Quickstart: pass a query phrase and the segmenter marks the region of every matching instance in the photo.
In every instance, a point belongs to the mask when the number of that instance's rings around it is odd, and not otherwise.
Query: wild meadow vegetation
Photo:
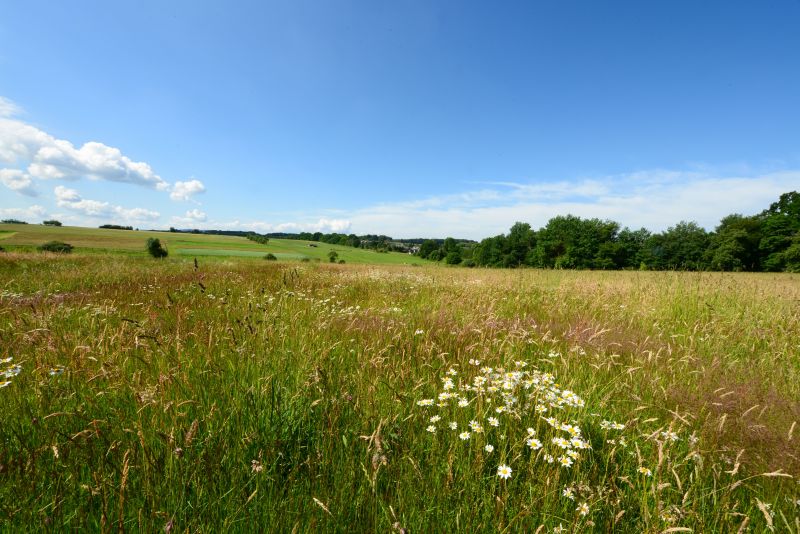
[[[286,532],[376,531],[381,532],[800,532],[800,428],[800,276],[791,274],[497,270],[269,262],[253,259],[192,258],[10,252],[0,255],[0,404],[0,525],[4,531],[91,530],[189,532],[249,531]]]

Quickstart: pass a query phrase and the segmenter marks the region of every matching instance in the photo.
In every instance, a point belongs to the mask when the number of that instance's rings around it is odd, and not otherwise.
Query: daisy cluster
[[[496,475],[505,480],[512,476],[513,470],[506,462],[520,448],[527,450],[532,459],[568,469],[580,460],[582,453],[591,448],[576,421],[569,419],[571,411],[585,407],[585,401],[574,392],[560,387],[553,374],[529,368],[527,362],[515,361],[512,368],[483,366],[480,361],[473,359],[463,375],[452,366],[441,379],[440,391],[432,398],[419,399],[416,404],[425,410],[426,432],[435,435],[454,436],[459,442],[474,443],[489,457],[497,451],[498,465]]]
[[[19,375],[22,369],[21,365],[11,363],[13,359],[12,357],[7,357],[7,358],[0,360],[0,365],[6,366],[0,372],[0,388],[4,388],[10,385],[11,381],[10,379]]]

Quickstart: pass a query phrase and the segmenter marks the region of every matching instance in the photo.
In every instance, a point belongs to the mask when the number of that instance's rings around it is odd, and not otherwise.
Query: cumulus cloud
[[[56,186],[54,192],[56,199],[56,204],[61,207],[94,219],[103,218],[114,218],[115,220],[130,221],[157,221],[160,217],[160,213],[142,208],[126,208],[119,206],[113,205],[107,202],[82,198],[80,194],[75,190],[67,188],[63,186]]]
[[[201,222],[206,222],[208,218],[206,213],[198,209],[193,209],[185,212],[185,216],[178,216],[172,217],[171,222],[174,225],[180,225],[191,226]]]
[[[26,173],[17,169],[0,169],[0,183],[12,190],[23,195],[35,197],[38,193],[34,186],[32,178]]]
[[[47,211],[45,208],[39,205],[34,205],[24,208],[0,208],[0,218],[4,219],[9,218],[31,221],[29,220],[36,220],[42,218],[46,215]]]
[[[796,189],[800,183],[800,171],[793,170],[749,176],[727,176],[708,173],[665,170],[651,170],[587,180],[535,183],[496,182],[488,184],[494,188],[397,203],[385,203],[363,208],[347,214],[356,232],[382,233],[396,237],[436,237],[451,236],[478,239],[506,232],[515,221],[529,222],[534,228],[543,227],[553,216],[570,214],[590,218],[610,219],[633,228],[645,227],[653,231],[661,231],[683,220],[695,221],[709,230],[714,228],[724,216],[731,213],[754,214],[764,209],[782,193]]]
[[[0,97],[0,163],[24,172],[31,178],[44,180],[57,179],[74,181],[83,178],[139,185],[163,191],[170,190],[169,184],[154,172],[147,163],[135,161],[126,156],[117,148],[111,147],[99,142],[91,141],[77,147],[67,140],[59,139],[15,117],[21,112],[20,108],[10,100]]]
[[[203,183],[195,178],[187,181],[178,181],[174,184],[170,196],[173,200],[180,201],[185,201],[190,200],[191,197],[197,194],[204,193],[206,189]]]

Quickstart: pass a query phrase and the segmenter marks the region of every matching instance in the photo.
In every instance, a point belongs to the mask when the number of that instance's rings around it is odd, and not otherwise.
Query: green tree
[[[329,261],[331,263],[336,263],[338,258],[338,254],[336,251],[332,250],[328,253]]]
[[[800,193],[794,191],[781,195],[778,201],[773,204],[761,214],[762,224],[762,235],[759,245],[760,258],[764,270],[771,271],[780,271],[785,269],[787,257],[784,253],[793,245],[793,239],[800,230]]]
[[[758,217],[745,217],[739,214],[733,214],[723,218],[715,231],[710,237],[706,258],[708,265],[711,269],[727,271],[754,271],[759,269],[760,261],[759,245],[762,237],[761,231],[762,223]]]
[[[694,222],[681,221],[681,222],[662,233],[653,235],[648,239],[643,252],[643,259],[649,267],[661,270],[702,270],[706,268],[708,263],[704,260],[709,243],[709,234]]]
[[[422,242],[418,254],[421,258],[425,258],[430,259],[431,254],[439,249],[439,245],[434,241],[429,239]]]
[[[146,249],[150,255],[156,258],[163,258],[167,256],[168,252],[162,244],[158,238],[151,238],[153,237],[147,239],[146,245]]]

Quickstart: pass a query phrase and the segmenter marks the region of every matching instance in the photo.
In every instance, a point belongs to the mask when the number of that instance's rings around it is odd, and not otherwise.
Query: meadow
[[[397,252],[378,252],[371,250],[324,243],[285,239],[272,239],[265,245],[237,236],[214,235],[149,231],[139,231],[64,226],[59,227],[28,224],[0,224],[0,246],[9,250],[32,251],[39,245],[54,240],[66,242],[74,246],[78,252],[100,254],[125,254],[146,256],[145,243],[148,238],[158,238],[172,255],[198,257],[210,256],[223,257],[246,257],[261,258],[270,253],[280,260],[329,261],[328,253],[336,250],[339,260],[359,264],[420,265],[432,263],[427,260]]]
[[[172,256],[160,261],[139,255],[79,253],[61,256],[21,251],[0,253],[0,441],[0,527],[3,531],[326,532],[800,532],[800,428],[800,276],[788,274],[494,270],[417,266],[268,262],[257,258]],[[206,236],[176,235],[198,249]]]

